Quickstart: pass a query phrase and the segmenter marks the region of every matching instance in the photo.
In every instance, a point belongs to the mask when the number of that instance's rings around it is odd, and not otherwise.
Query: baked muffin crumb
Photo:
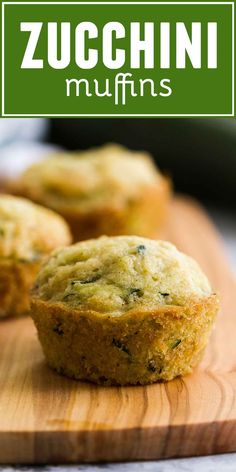
[[[74,378],[108,384],[144,384],[162,380],[170,380],[179,375],[190,373],[203,354],[219,304],[217,296],[213,292],[207,279],[195,261],[177,250],[173,245],[164,241],[156,241],[134,236],[122,236],[118,237],[104,237],[94,240],[85,241],[55,252],[41,270],[32,294],[32,314],[48,363],[59,372]]]
[[[2,194],[0,197],[0,317],[25,314],[29,309],[29,289],[33,283],[40,266],[45,257],[54,249],[67,244],[71,243],[71,237],[69,229],[66,223],[60,216],[25,199]]]
[[[19,179],[11,183],[10,188],[17,194],[25,196],[54,210],[61,214],[70,224],[75,240],[87,239],[105,234],[109,235],[128,234],[150,235],[161,227],[166,216],[170,193],[170,182],[158,171],[149,153],[131,151],[119,145],[110,144],[96,149],[74,153],[61,153],[44,160],[28,168]]]
[[[200,298],[211,294],[211,289],[207,279],[193,259],[181,253],[170,243],[163,241],[157,241],[131,236],[124,237],[120,236],[112,238],[102,237],[97,240],[85,241],[67,248],[62,251],[56,251],[41,272],[38,280],[39,286],[38,294],[43,300],[64,302],[71,306],[77,307],[81,305],[85,308],[99,311],[105,313],[119,314],[133,308],[171,305],[180,306],[185,305],[189,299],[196,297]]]

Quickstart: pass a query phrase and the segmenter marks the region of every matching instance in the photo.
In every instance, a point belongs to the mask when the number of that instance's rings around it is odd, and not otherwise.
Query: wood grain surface
[[[203,361],[193,374],[171,382],[143,387],[102,387],[70,380],[56,374],[47,367],[31,319],[21,319],[2,322],[0,326],[0,463],[65,463],[99,461],[115,461],[175,457],[236,451],[236,285],[228,266],[219,237],[204,212],[191,200],[177,198],[173,204],[169,224],[165,236],[183,250],[197,259],[208,276],[215,289],[220,292],[222,307],[210,343]]]

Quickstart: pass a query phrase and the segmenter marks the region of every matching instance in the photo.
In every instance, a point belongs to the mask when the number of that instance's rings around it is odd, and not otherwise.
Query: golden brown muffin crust
[[[144,384],[162,380],[169,380],[177,376],[188,374],[199,361],[204,351],[219,305],[218,297],[213,293],[208,281],[195,261],[180,252],[170,243],[126,236],[86,241],[54,253],[42,269],[37,279],[32,295],[31,311],[48,363],[59,372],[77,379],[86,379],[97,383],[114,384]]]
[[[47,254],[57,247],[69,244],[71,240],[69,229],[62,217],[47,209],[37,205],[25,199],[8,195],[0,195],[0,258],[13,258],[22,261],[28,260],[31,261],[36,260],[41,257],[41,254]]]
[[[102,235],[135,234],[151,237],[161,227],[167,216],[167,210],[170,197],[170,181],[159,172],[148,153],[131,151],[118,145],[107,145],[100,148],[76,153],[61,153],[32,166],[26,170],[20,178],[10,184],[11,191],[19,195],[23,195],[33,200],[57,211],[69,222],[75,240],[81,240]]]
[[[7,195],[0,195],[0,317],[20,315],[26,313],[29,309],[29,290],[33,283],[41,265],[46,256],[54,249],[60,246],[66,245],[71,242],[71,238],[68,226],[61,217],[51,211],[38,206],[27,200],[20,198]]]
[[[71,212],[79,214],[98,210],[102,207],[106,208],[110,206],[118,208],[123,207],[129,199],[135,198],[145,188],[161,182],[162,178],[148,153],[130,151],[119,145],[107,145],[103,147],[82,152],[55,155],[29,167],[15,184],[25,195],[50,207],[61,212]]]
[[[104,237],[94,240],[84,241],[55,252],[44,266],[38,277],[36,293],[43,300],[63,302],[67,305],[74,307],[93,310],[102,313],[107,312],[119,316],[131,308],[144,307],[154,308],[165,305],[183,306],[190,300],[210,296],[212,291],[208,281],[198,265],[193,259],[178,251],[174,245],[165,241],[159,241],[133,236],[121,236],[117,237]]]

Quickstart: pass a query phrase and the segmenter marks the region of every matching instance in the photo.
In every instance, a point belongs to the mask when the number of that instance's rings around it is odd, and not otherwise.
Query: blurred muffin
[[[0,318],[25,314],[29,309],[29,291],[35,279],[43,259],[54,249],[71,242],[70,233],[67,225],[61,217],[53,212],[24,199],[5,195],[0,195]]]
[[[162,224],[167,213],[167,204],[169,199],[170,189],[169,181],[160,174],[149,155],[144,152],[132,152],[118,145],[107,145],[101,148],[75,154],[58,154],[28,168],[19,179],[12,184],[13,193],[20,194],[57,211],[67,220],[71,227],[75,240],[80,240],[99,236],[103,234],[112,235],[125,234],[154,235]]]
[[[213,293],[208,281],[195,261],[180,252],[170,243],[131,236],[119,236],[81,242],[53,253],[40,272],[32,293],[32,314],[44,352],[50,366],[59,372],[75,379],[84,379],[103,384],[145,384],[163,380],[170,380],[177,376],[190,373],[202,357],[218,307],[218,298]]]

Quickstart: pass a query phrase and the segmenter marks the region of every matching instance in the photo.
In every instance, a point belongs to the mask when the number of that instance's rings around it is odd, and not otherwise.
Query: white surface
[[[21,174],[28,166],[46,157],[58,148],[49,144],[45,144],[39,140],[43,139],[46,135],[48,127],[48,121],[42,118],[26,119],[19,118],[17,119],[0,119],[0,178],[5,179],[14,178]]]
[[[10,178],[14,178],[21,174],[28,166],[48,156],[51,152],[55,152],[55,150],[59,148],[39,141],[45,137],[48,127],[48,122],[44,119],[0,119],[0,178],[6,179]]]
[[[50,466],[28,467],[21,467],[17,466],[13,467],[6,467],[0,468],[0,472],[14,472],[19,471],[26,472],[236,472],[236,454],[225,454],[227,455],[211,456],[192,458],[159,461],[139,462],[112,464],[82,465],[72,466]]]
[[[6,146],[10,143],[17,140],[37,140],[42,138],[45,134],[47,127],[47,120],[43,119],[9,119],[0,118],[0,146]]]
[[[21,174],[26,168],[32,164],[49,156],[49,154],[55,152],[58,148],[51,145],[38,142],[28,141],[16,141],[1,149],[0,150],[0,177],[4,179],[15,178]]]

